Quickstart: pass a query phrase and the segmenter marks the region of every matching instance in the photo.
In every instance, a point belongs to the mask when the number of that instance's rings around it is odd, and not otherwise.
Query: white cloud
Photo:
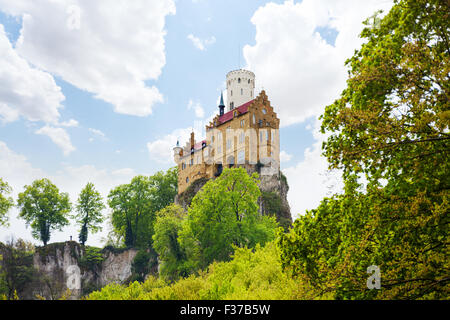
[[[72,144],[69,136],[65,130],[65,129],[61,128],[57,128],[48,126],[45,126],[35,132],[37,134],[43,135],[47,135],[63,152],[64,155],[67,156],[72,152],[76,149],[75,148]]]
[[[57,86],[52,76],[47,73],[33,67],[15,51],[6,35],[3,25],[0,24],[0,50],[1,54],[0,65],[0,121],[5,122],[12,122],[17,120],[21,117],[31,121],[43,121],[49,123],[57,123],[60,116],[59,111],[62,107],[61,103],[65,98],[61,92],[61,88]]]
[[[292,159],[292,155],[289,154],[283,150],[283,151],[280,152],[280,161],[283,162],[288,162]]]
[[[103,138],[106,138],[106,136],[101,130],[92,128],[87,129],[92,133],[99,136]]]
[[[327,136],[320,133],[320,121],[316,119],[313,130],[313,134],[315,141],[311,148],[307,148],[304,152],[304,160],[291,167],[282,170],[287,178],[289,186],[288,199],[291,209],[291,213],[294,220],[300,215],[304,215],[306,211],[316,208],[323,198],[332,194],[341,192],[343,187],[340,171],[332,171],[328,170],[328,163],[325,157],[322,156],[322,144]]]
[[[9,183],[13,190],[12,196],[16,200],[18,193],[23,191],[24,185],[29,185],[36,179],[48,178],[59,188],[60,192],[68,192],[72,203],[76,201],[81,190],[88,182],[92,182],[105,201],[111,189],[121,184],[129,183],[133,177],[137,174],[133,169],[125,168],[111,171],[97,168],[91,165],[87,165],[76,167],[65,165],[63,169],[54,174],[49,174],[40,169],[33,167],[26,157],[11,150],[4,142],[0,141],[0,176]],[[24,220],[18,219],[18,212],[17,208],[12,208],[10,212],[10,226],[8,229],[0,227],[0,241],[4,241],[6,236],[13,233],[16,238],[22,238],[32,241],[41,245],[38,241],[32,239],[30,228],[26,229]],[[64,228],[62,232],[53,232],[51,236],[51,242],[64,241],[68,241],[71,234],[75,240],[78,236],[78,227],[72,225]],[[100,239],[107,235],[106,222],[103,231],[97,234],[89,235],[88,243],[91,245],[102,246]],[[104,210],[105,217],[108,210]]]
[[[195,114],[197,118],[203,118],[205,114],[204,110],[200,103],[196,102],[194,104],[193,100],[189,100],[188,106],[188,110],[190,110],[194,109]]]
[[[203,40],[197,37],[192,34],[189,34],[187,37],[193,44],[196,48],[202,51],[205,51],[207,46],[215,43],[216,42],[216,38],[213,36],[207,39],[203,39]]]
[[[177,141],[179,141],[181,147],[184,147],[186,143],[190,141],[190,135],[193,130],[196,139],[198,143],[202,137],[202,132],[200,129],[204,122],[199,122],[194,128],[187,128],[177,129],[173,131],[173,132],[151,142],[147,142],[147,148],[151,159],[164,164],[171,164],[175,165],[173,158],[173,149],[176,145]]]
[[[62,0],[58,1],[48,0],[33,1],[23,0],[0,0],[0,10],[14,16],[22,17],[23,26],[16,47],[17,52],[35,66],[60,77],[78,88],[92,93],[98,98],[114,105],[114,110],[119,113],[140,116],[146,116],[152,113],[153,106],[157,103],[163,102],[163,98],[156,86],[146,86],[145,80],[157,80],[166,62],[165,55],[164,28],[166,15],[175,14],[175,5],[173,0],[119,0],[112,2],[108,0],[87,1],[75,0]],[[56,118],[54,112],[46,116]]]
[[[368,0],[364,1],[354,0],[303,0],[300,4],[289,0],[281,4],[269,3],[259,8],[254,14],[251,21],[256,27],[255,45],[246,45],[242,51],[247,63],[247,68],[255,72],[257,84],[256,88],[263,86],[280,117],[282,127],[295,123],[301,122],[311,116],[315,116],[323,112],[325,106],[332,103],[344,89],[347,73],[344,63],[363,42],[358,36],[363,27],[362,22],[379,9],[389,10],[392,5],[392,1],[379,0]],[[326,27],[334,29],[338,32],[334,47],[327,43],[315,29],[319,27]]]
[[[78,127],[79,124],[78,121],[77,121],[73,119],[69,119],[71,120],[59,123],[59,126],[68,127]]]

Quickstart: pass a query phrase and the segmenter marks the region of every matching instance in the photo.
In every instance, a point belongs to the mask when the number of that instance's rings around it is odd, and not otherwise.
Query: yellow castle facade
[[[262,175],[279,175],[280,147],[279,126],[280,122],[264,90],[263,90],[254,98],[255,76],[251,71],[239,69],[228,73],[226,78],[227,82],[227,106],[225,106],[221,95],[218,115],[206,127],[206,138],[197,141],[193,132],[189,140],[183,148],[178,144],[174,149],[174,160],[178,167],[178,194],[183,193],[192,182],[202,178],[211,179],[219,176],[225,167],[245,167],[249,173],[257,171]]]

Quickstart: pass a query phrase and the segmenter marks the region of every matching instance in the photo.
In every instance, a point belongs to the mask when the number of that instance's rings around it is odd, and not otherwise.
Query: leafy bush
[[[91,293],[86,299],[91,300],[140,300],[144,299],[151,300],[196,300],[217,299],[221,300],[238,299],[303,299],[312,297],[313,289],[282,271],[279,255],[279,251],[275,243],[271,242],[264,247],[258,245],[254,250],[246,248],[237,248],[231,262],[215,262],[205,271],[200,271],[198,276],[193,275],[170,284],[163,280],[151,276],[143,283],[134,282],[128,286],[111,284],[96,292]]]

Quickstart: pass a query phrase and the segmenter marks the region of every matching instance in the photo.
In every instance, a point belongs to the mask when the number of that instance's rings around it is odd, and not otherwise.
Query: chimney
[[[194,132],[191,132],[190,142],[191,150],[194,148],[195,143]]]

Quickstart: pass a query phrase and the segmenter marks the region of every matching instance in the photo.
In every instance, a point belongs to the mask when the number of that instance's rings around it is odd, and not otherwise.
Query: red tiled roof
[[[206,143],[206,140],[202,140],[204,141],[199,142],[194,145],[194,150],[197,150],[202,149],[203,142],[204,143]]]
[[[252,100],[230,111],[219,117],[219,121],[221,125],[222,124],[234,118],[234,113],[236,110],[240,113],[238,114],[244,114],[248,112],[248,108],[252,103],[255,100]]]

